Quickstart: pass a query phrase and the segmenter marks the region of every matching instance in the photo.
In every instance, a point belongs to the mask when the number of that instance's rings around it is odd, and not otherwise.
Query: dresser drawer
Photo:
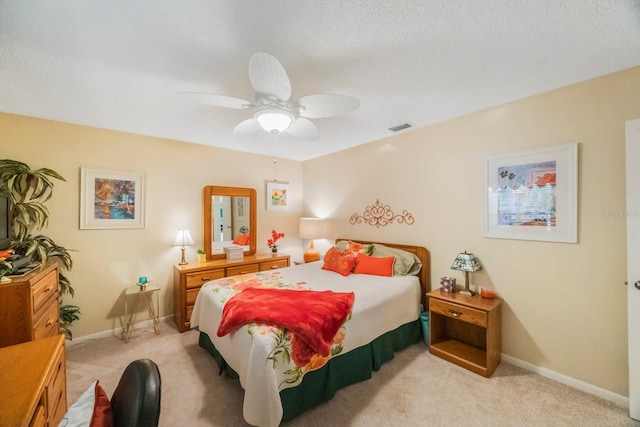
[[[208,270],[186,274],[186,288],[188,289],[201,287],[205,283],[209,281],[225,277],[225,273],[224,269],[214,269],[212,270]]]
[[[228,267],[227,270],[227,276],[232,276],[257,272],[259,271],[259,268],[257,264],[247,264],[249,265],[244,265],[236,267]]]
[[[452,303],[433,298],[430,298],[429,303],[430,311],[441,314],[448,317],[457,319],[464,322],[477,325],[486,328],[487,326],[487,312]]]
[[[33,285],[33,306],[34,314],[39,312],[46,306],[50,299],[56,297],[58,292],[57,270],[55,270],[50,272],[42,279]]]
[[[280,260],[277,260],[265,262],[260,263],[260,271],[264,271],[274,269],[283,268],[288,267],[288,260],[284,259]]]
[[[47,427],[46,412],[44,405],[39,405],[36,410],[34,415],[29,425],[29,427]]]
[[[39,319],[35,323],[33,328],[34,334],[34,339],[38,339],[59,334],[59,305],[57,304],[57,300],[54,300]]]
[[[65,365],[64,352],[61,350],[55,362],[52,376],[48,386],[47,387],[47,406],[49,409],[49,425],[57,425],[60,420],[66,412],[66,396]]]
[[[194,305],[198,295],[200,288],[196,288],[198,289],[193,289],[186,291],[186,301],[187,305],[191,305],[192,306]]]

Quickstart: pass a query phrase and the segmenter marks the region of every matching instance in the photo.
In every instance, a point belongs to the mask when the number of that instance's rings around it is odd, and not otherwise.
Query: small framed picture
[[[290,207],[290,199],[289,184],[275,181],[268,181],[266,184],[266,208],[270,211],[288,211]]]
[[[81,192],[80,215],[80,229],[112,229],[145,228],[144,194],[145,176],[142,172],[126,172],[85,168],[81,168]]]

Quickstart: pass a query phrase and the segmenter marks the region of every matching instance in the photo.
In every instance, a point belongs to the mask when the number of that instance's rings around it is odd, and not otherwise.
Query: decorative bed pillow
[[[343,252],[348,251],[356,254],[358,253],[362,253],[366,255],[371,255],[375,244],[364,244],[348,240],[343,240],[337,242],[335,246],[338,250]]]
[[[354,274],[366,274],[392,277],[394,272],[393,268],[395,260],[394,256],[386,257],[376,257],[368,256],[362,253],[358,253],[356,260],[356,266],[355,264]]]
[[[250,237],[250,233],[245,233],[247,234],[240,234],[235,237],[232,243],[237,244],[242,246],[249,245]]]
[[[322,269],[333,271],[345,276],[349,275],[353,269],[357,258],[348,252],[341,252],[333,247],[330,247],[324,257],[324,262]]]
[[[422,267],[422,264],[419,258],[413,253],[396,248],[385,246],[380,244],[376,244],[373,250],[372,257],[386,257],[391,256],[395,257],[394,270],[394,275],[417,275]]]
[[[94,381],[89,387],[68,410],[57,427],[78,427],[82,426],[97,427],[113,427],[113,417],[109,398],[103,388],[99,385],[99,381]]]

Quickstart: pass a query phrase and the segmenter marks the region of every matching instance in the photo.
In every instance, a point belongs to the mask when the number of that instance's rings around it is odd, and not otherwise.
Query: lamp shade
[[[173,246],[183,246],[181,247],[188,246],[196,244],[195,243],[190,234],[189,230],[187,229],[180,229],[177,234],[175,242],[174,241]]]
[[[474,272],[482,269],[478,259],[471,253],[467,253],[466,251],[463,253],[459,253],[453,263],[451,269],[460,271],[469,272]]]
[[[288,111],[275,108],[267,108],[256,111],[254,117],[262,128],[269,132],[275,132],[277,133],[285,131],[292,123],[295,117]]]
[[[300,218],[299,225],[299,237],[302,239],[318,239],[326,237],[327,232],[326,228],[327,221],[319,218]]]

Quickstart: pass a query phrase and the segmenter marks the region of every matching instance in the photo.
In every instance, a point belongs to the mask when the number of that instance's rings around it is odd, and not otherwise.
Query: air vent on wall
[[[393,132],[397,132],[411,127],[413,126],[409,123],[404,123],[396,126],[394,126],[389,128],[389,130]]]

